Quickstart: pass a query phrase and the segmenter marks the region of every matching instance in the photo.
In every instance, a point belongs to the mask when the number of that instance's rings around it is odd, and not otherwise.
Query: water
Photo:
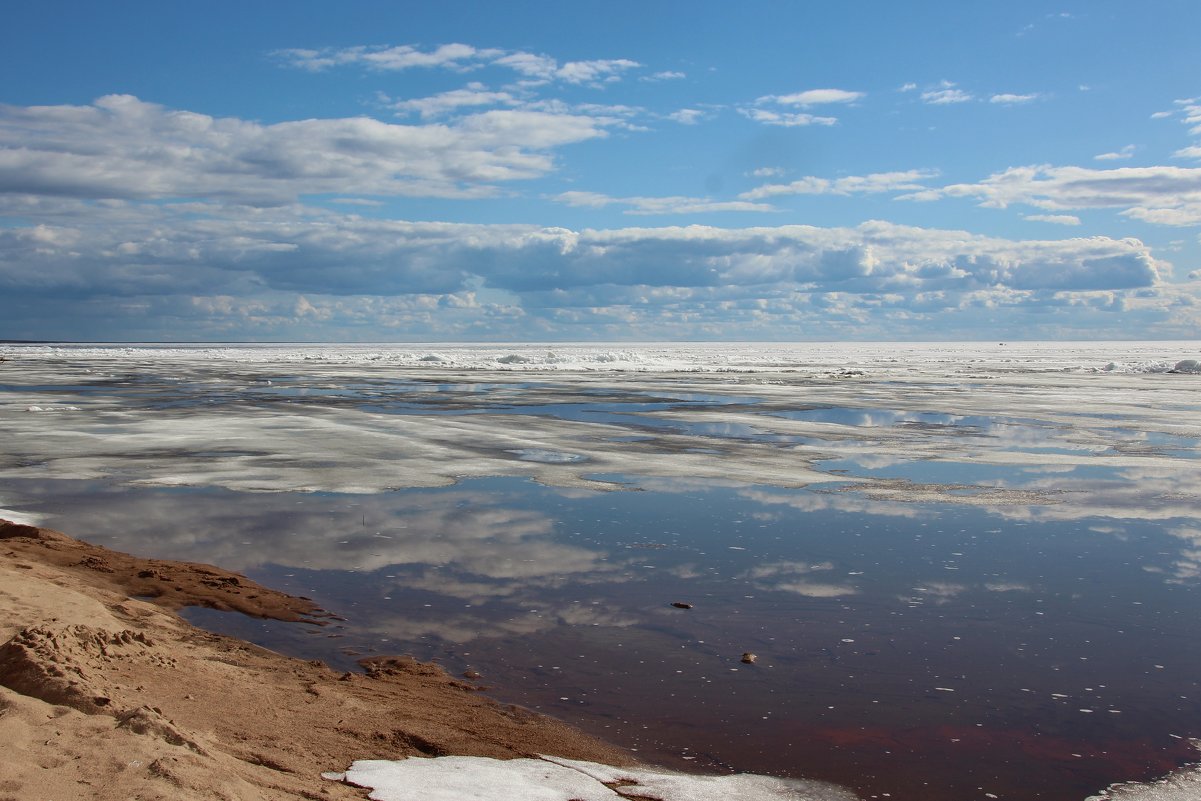
[[[1188,739],[1201,736],[1198,491],[1198,376],[1165,373],[1156,366],[1192,357],[1198,347],[1159,343],[1092,343],[1076,346],[905,346],[894,355],[861,345],[789,350],[654,348],[622,352],[583,348],[537,361],[538,348],[438,349],[439,363],[377,349],[9,349],[1,366],[0,411],[7,433],[0,505],[109,547],[156,556],[213,562],[315,600],[347,619],[334,628],[280,624],[197,610],[191,620],[349,670],[362,655],[403,652],[481,674],[495,696],[549,712],[670,766],[742,770],[831,780],[872,799],[1081,799],[1115,781],[1151,779],[1197,758]]]

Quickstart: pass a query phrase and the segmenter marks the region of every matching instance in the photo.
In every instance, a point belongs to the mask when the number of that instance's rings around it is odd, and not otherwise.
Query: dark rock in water
[[[472,670],[468,670],[463,672],[463,677],[472,680],[480,679],[482,677],[480,673],[476,671]]]
[[[693,609],[693,604],[685,602],[673,602],[670,606],[681,609]]]
[[[758,658],[756,654],[749,652],[745,652],[741,658],[741,662],[745,664],[754,664]]]

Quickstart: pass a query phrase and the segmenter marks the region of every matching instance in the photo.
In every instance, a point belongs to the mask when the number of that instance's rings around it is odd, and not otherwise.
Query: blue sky
[[[7,3],[0,38],[0,338],[119,340],[683,340],[1199,338],[1201,311],[1201,6],[1193,0],[1134,2],[661,2],[211,2],[206,4],[53,2]]]

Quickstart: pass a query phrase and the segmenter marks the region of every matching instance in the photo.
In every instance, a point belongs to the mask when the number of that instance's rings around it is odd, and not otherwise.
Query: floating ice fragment
[[[749,774],[722,776],[698,776],[651,769],[630,769],[552,757],[506,760],[477,757],[448,756],[433,758],[414,757],[399,761],[361,760],[354,762],[341,779],[348,783],[372,789],[369,797],[375,801],[607,801],[626,799],[658,799],[662,801],[726,801],[735,797],[741,801],[855,801],[856,797],[847,790],[822,783]],[[606,785],[622,784],[614,790]],[[340,774],[327,775],[332,779]]]

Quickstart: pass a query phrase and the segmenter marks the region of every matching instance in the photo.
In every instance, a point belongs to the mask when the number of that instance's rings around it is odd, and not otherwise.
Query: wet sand
[[[544,753],[617,765],[633,763],[630,755],[554,720],[487,699],[479,682],[452,677],[436,666],[401,657],[377,657],[363,661],[364,673],[337,673],[321,663],[298,660],[193,627],[173,612],[186,604],[320,626],[331,617],[309,601],[265,588],[239,575],[207,565],[138,558],[88,544],[48,529],[0,521],[0,742],[6,743],[0,799],[295,799],[363,798],[363,791],[321,778],[322,771],[343,771],[356,759],[455,754],[509,758]]]

